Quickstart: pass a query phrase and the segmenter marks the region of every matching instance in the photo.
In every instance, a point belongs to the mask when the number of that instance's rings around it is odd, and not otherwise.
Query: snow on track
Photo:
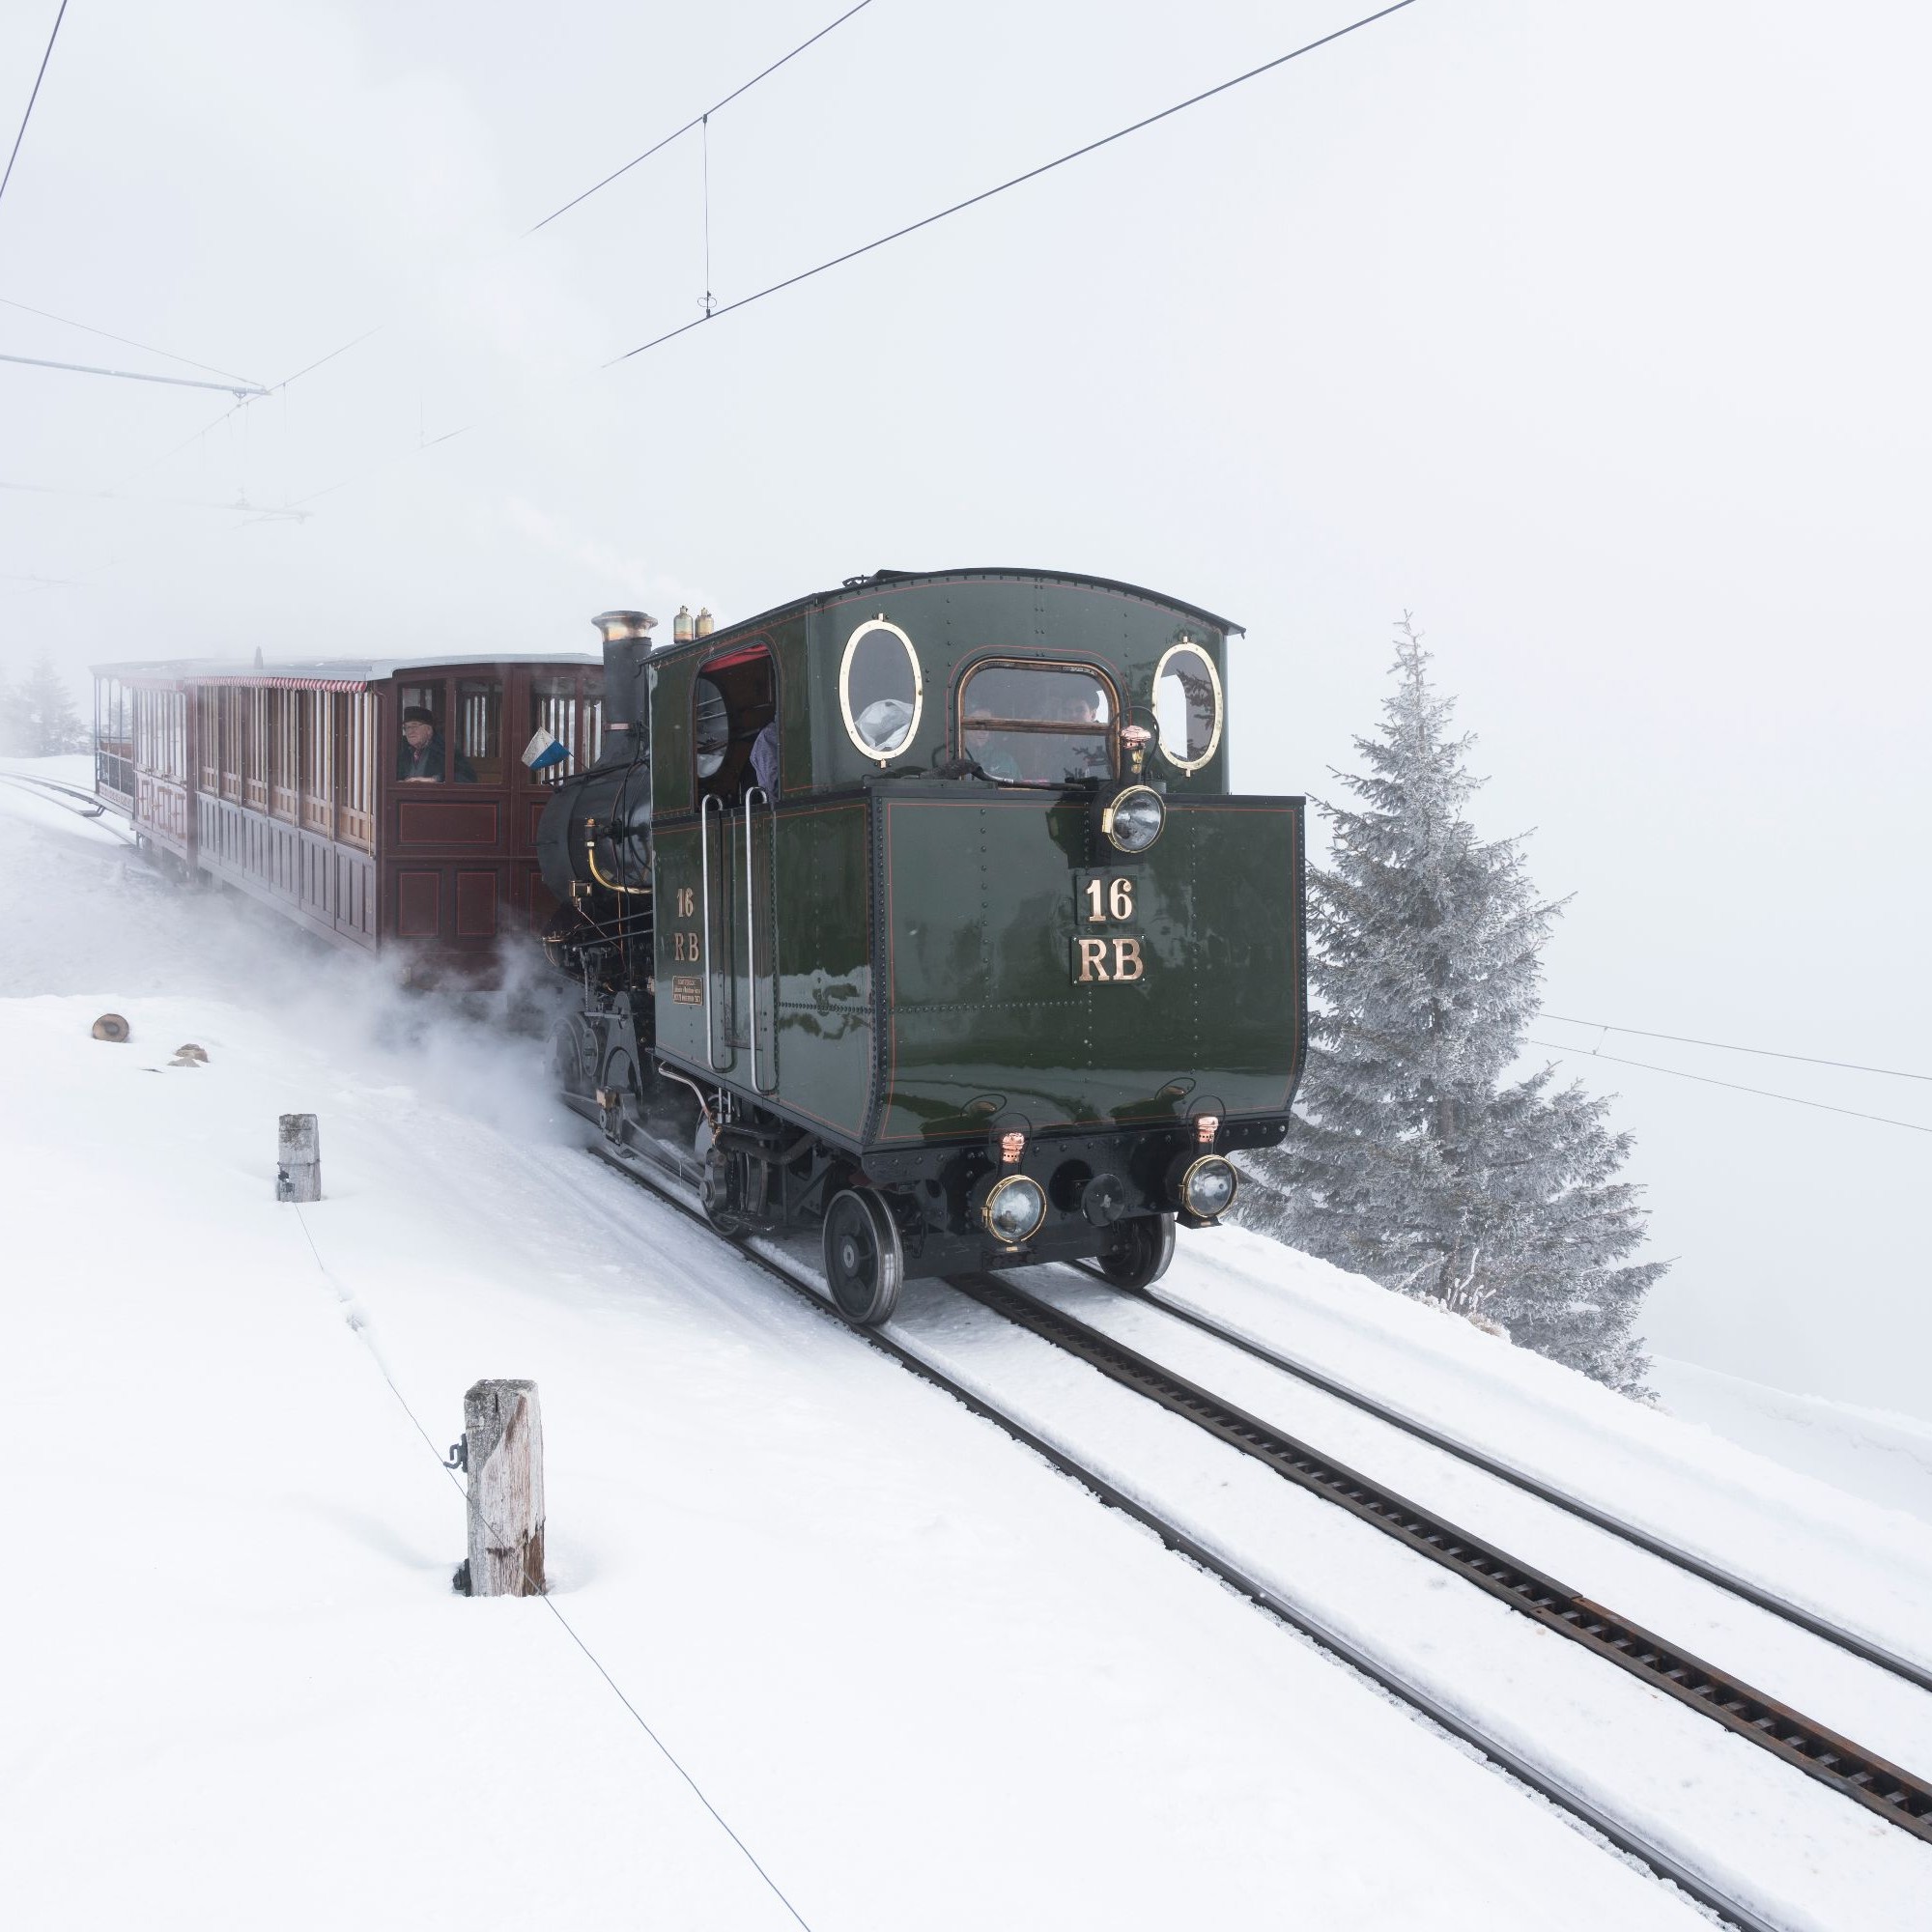
[[[1932,1694],[1636,1546],[1224,1343],[1141,1300],[1121,1296],[1076,1269],[1037,1269],[1017,1279],[1026,1292],[1188,1378],[1583,1594],[1903,1768],[1932,1767]]]
[[[913,1283],[891,1328],[895,1340],[1022,1423],[1349,1639],[1537,1764],[1547,1767],[1716,1886],[1785,1926],[1908,1924],[1932,1878],[1932,1849],[1674,1701],[1628,1677],[942,1285]],[[1108,1292],[1088,1282],[1097,1303]]]
[[[1438,1311],[1232,1226],[1181,1250],[1156,1291],[1163,1297],[1296,1356],[1499,1457],[1550,1477],[1579,1497],[1924,1663],[1932,1663],[1932,1524],[1776,1463],[1703,1428],[1638,1405]]]

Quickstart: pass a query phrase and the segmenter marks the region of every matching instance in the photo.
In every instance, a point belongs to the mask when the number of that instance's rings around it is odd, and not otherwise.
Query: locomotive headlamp
[[[1009,1246],[1018,1245],[1037,1232],[1045,1217],[1046,1198],[1038,1182],[1024,1175],[1010,1174],[998,1180],[986,1193],[980,1209],[981,1223],[996,1239]]]
[[[1173,1198],[1184,1217],[1196,1223],[1212,1222],[1234,1203],[1239,1179],[1231,1163],[1219,1155],[1189,1151],[1177,1157],[1170,1169],[1169,1183]]]
[[[1121,851],[1135,854],[1146,852],[1156,842],[1164,827],[1165,808],[1161,796],[1149,785],[1130,785],[1118,794],[1105,808],[1101,816],[1101,832]]]

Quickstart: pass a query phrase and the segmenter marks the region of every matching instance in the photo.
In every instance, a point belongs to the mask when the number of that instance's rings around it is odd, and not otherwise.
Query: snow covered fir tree
[[[37,657],[25,677],[15,684],[0,688],[0,751],[13,755],[46,756],[87,750],[89,740],[67,685],[56,669],[50,656],[44,653]]]
[[[1540,1007],[1541,952],[1561,905],[1537,899],[1518,838],[1484,842],[1464,813],[1479,783],[1465,763],[1472,738],[1452,733],[1453,700],[1435,692],[1421,637],[1406,614],[1397,632],[1393,690],[1376,737],[1355,739],[1367,770],[1334,774],[1353,796],[1353,809],[1323,805],[1333,839],[1329,867],[1310,871],[1311,1048],[1293,1128],[1281,1148],[1245,1157],[1244,1221],[1282,1240],[1411,1295],[1500,1323],[1515,1341],[1628,1393],[1640,1394],[1647,1364],[1632,1328],[1643,1295],[1668,1264],[1629,1261],[1646,1234],[1639,1188],[1616,1179],[1633,1142],[1606,1124],[1608,1103],[1573,1085],[1552,1093],[1550,1066],[1515,1078],[1526,1026]]]

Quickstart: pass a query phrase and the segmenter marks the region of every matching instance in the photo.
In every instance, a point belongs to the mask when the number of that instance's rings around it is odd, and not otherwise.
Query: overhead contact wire
[[[1524,1043],[1571,1059],[1594,1059],[1658,1072],[1717,1087],[1926,1134],[1932,1134],[1932,1126],[1880,1116],[1770,1090],[1764,1090],[1677,1068],[1667,1067],[1601,1052],[1528,1038]]]
[[[958,202],[726,304],[635,347],[603,365],[608,368],[656,348],[708,322],[780,293],[937,223],[1155,125],[1346,37],[1415,4],[1415,0],[1395,0],[1395,3],[1237,75]]]
[[[859,0],[856,5],[702,112],[531,226],[520,239],[527,239],[696,128],[700,127],[715,113],[774,73],[871,4],[871,0]]]
[[[4,174],[0,174],[0,197],[4,195],[24,138],[65,14],[68,0],[62,0],[18,129],[14,143]]]
[[[1540,1017],[1595,1030],[1732,1052],[1778,1059],[1802,1064],[1932,1083],[1932,1075],[1836,1060],[1613,1025],[1598,1021],[1586,1021],[1545,1011]]]

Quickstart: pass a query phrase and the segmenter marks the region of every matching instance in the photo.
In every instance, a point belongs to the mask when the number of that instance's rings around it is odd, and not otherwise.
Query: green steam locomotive
[[[1238,1180],[1227,1153],[1281,1140],[1305,1055],[1304,801],[1229,792],[1225,618],[1142,588],[1068,574],[991,569],[861,577],[717,632],[681,615],[669,642],[654,646],[641,612],[605,613],[604,747],[595,766],[557,784],[538,825],[538,861],[558,907],[544,935],[547,956],[583,991],[553,1045],[562,1092],[622,1151],[683,1178],[721,1232],[822,1229],[826,1281],[840,1310],[859,1323],[887,1320],[905,1277],[1088,1258],[1118,1284],[1144,1286],[1168,1265],[1177,1226],[1210,1227],[1231,1206]]]

